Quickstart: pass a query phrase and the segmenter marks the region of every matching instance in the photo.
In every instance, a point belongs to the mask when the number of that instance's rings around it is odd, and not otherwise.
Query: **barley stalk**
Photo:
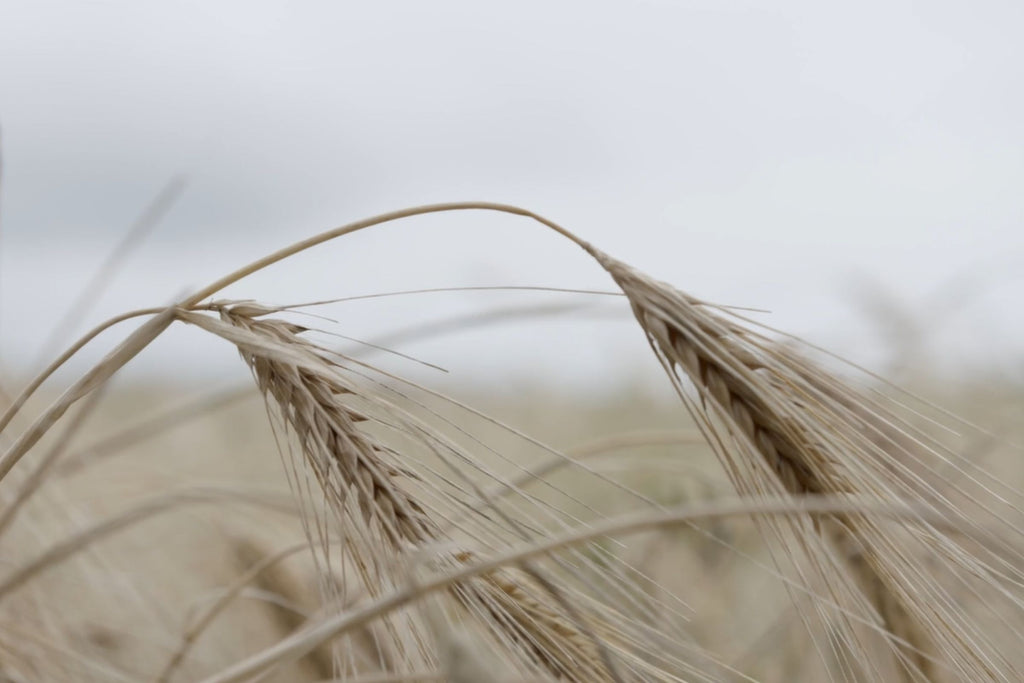
[[[204,683],[234,683],[248,679],[285,659],[301,656],[334,636],[362,627],[380,617],[437,591],[445,590],[474,577],[486,576],[509,566],[549,554],[558,549],[608,536],[619,536],[655,528],[693,524],[697,521],[737,516],[760,515],[788,517],[805,517],[857,512],[861,514],[904,521],[909,524],[949,524],[946,520],[924,509],[898,505],[869,504],[841,499],[816,497],[802,500],[722,500],[688,505],[666,510],[625,515],[551,538],[517,545],[494,555],[455,567],[450,567],[412,585],[407,584],[392,591],[373,602],[330,617],[205,680]],[[679,680],[673,676],[653,674],[640,680]]]
[[[243,676],[375,617],[388,630],[383,639],[397,673],[432,671],[437,660],[419,614],[409,606],[422,592],[407,583],[410,565],[430,556],[442,577],[428,580],[428,589],[448,591],[468,615],[488,627],[489,641],[525,676],[592,681],[617,680],[618,664],[645,681],[680,677],[639,660],[647,651],[634,647],[642,630],[623,630],[624,615],[599,604],[577,604],[573,584],[550,579],[524,562],[559,547],[542,542],[536,527],[521,535],[529,546],[497,559],[452,533],[436,506],[437,501],[467,508],[474,529],[491,530],[496,545],[523,530],[518,521],[472,509],[465,499],[438,491],[438,484],[365,428],[385,415],[404,428],[412,419],[353,379],[336,355],[302,337],[307,328],[265,316],[275,310],[253,304],[225,303],[201,306],[199,302],[245,275],[329,239],[398,218],[440,211],[484,209],[531,217],[582,246],[608,271],[624,291],[650,343],[744,500],[742,510],[767,515],[761,519],[795,557],[787,566],[802,573],[790,588],[811,594],[824,632],[838,622],[837,638],[812,633],[812,639],[831,649],[844,678],[885,678],[858,636],[858,625],[886,633],[892,656],[907,680],[1024,680],[1024,676],[958,606],[956,595],[929,573],[921,555],[929,553],[967,585],[969,580],[1022,609],[1019,598],[1000,584],[1021,583],[1021,572],[1011,559],[994,568],[955,540],[943,524],[953,524],[987,553],[990,537],[959,512],[914,466],[919,443],[906,444],[899,422],[835,378],[706,305],[619,262],[546,219],[516,207],[484,203],[433,205],[395,212],[332,230],[270,255],[204,288],[173,309],[151,309],[158,314],[72,387],[0,455],[0,480],[6,476],[73,404],[95,390],[178,317],[235,343],[263,394],[299,446],[305,465],[329,504],[334,529],[306,529],[323,540],[337,532],[371,603],[341,603],[350,614],[335,615],[221,677]],[[142,518],[188,501],[172,496],[96,525],[7,575],[0,586],[0,599],[31,582],[40,572]],[[1,431],[45,378],[106,326],[100,326],[51,365],[0,416]],[[823,516],[767,499],[778,494],[829,497]],[[55,462],[59,448],[43,462],[0,521],[2,528]],[[880,520],[873,509],[902,502],[916,504],[900,525]],[[201,312],[218,311],[219,320]]]

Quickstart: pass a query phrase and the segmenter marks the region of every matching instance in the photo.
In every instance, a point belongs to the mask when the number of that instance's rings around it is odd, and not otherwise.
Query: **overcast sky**
[[[927,352],[946,364],[1022,363],[1024,268],[1024,7],[1020,2],[597,2],[0,2],[0,123],[3,163],[0,233],[0,366],[23,371],[38,359],[50,331],[128,226],[169,180],[183,174],[188,185],[168,216],[132,257],[79,329],[130,307],[159,305],[263,253],[335,225],[406,205],[478,198],[518,204],[544,214],[633,265],[708,300],[771,310],[759,318],[882,369],[894,346],[882,332],[879,308],[920,317]],[[525,219],[468,214],[415,220],[364,232],[232,288],[230,295],[278,303],[420,287],[505,284],[608,288],[612,284],[577,248]],[[495,367],[592,377],[609,362],[626,367],[648,351],[626,316],[580,314],[563,323],[518,324],[407,349],[470,377],[490,377]],[[497,306],[592,302],[590,298],[475,293],[334,308],[338,333],[365,338],[457,313]],[[178,333],[138,367],[159,374],[173,358],[206,372],[223,361],[196,333]]]

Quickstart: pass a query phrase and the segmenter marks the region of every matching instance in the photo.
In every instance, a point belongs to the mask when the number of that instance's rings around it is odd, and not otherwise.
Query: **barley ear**
[[[700,301],[646,275],[592,247],[586,247],[622,289],[657,356],[741,494],[760,497],[772,493],[840,495],[869,502],[915,501],[920,488],[912,476],[901,476],[900,446],[864,414],[885,425],[898,422],[832,375]],[[812,525],[783,519],[771,527],[791,553],[800,553],[831,597],[845,605],[846,612],[825,617],[825,628],[838,622],[845,645],[858,652],[857,662],[871,659],[848,616],[873,621],[884,634],[906,680],[933,680],[940,670],[968,680],[1016,680],[1019,674],[978,627],[956,607],[957,599],[931,572],[923,559],[938,554],[947,558],[946,568],[993,591],[1000,591],[996,573],[939,529],[926,525],[926,533],[912,534],[857,514],[837,514],[830,520]],[[955,508],[935,508],[938,513],[957,515]],[[684,378],[698,395],[692,398]]]

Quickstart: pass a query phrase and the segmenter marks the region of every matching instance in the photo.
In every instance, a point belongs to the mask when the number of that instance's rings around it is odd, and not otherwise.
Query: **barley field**
[[[15,681],[819,681],[1015,681],[1024,679],[1024,574],[1021,504],[1024,385],[1019,377],[978,375],[953,381],[924,367],[888,379],[851,366],[780,331],[760,327],[744,309],[716,305],[685,294],[686,282],[659,282],[585,240],[585,226],[569,229],[520,207],[465,202],[412,208],[358,221],[285,247],[184,296],[104,323],[70,347],[37,377],[4,377],[0,428],[0,680]],[[637,353],[652,362],[658,386],[609,384],[585,395],[562,386],[436,388],[382,360],[402,353],[402,343],[343,343],[344,324],[313,315],[317,306],[279,307],[276,302],[218,298],[222,288],[244,289],[246,276],[332,240],[418,215],[459,211],[508,213],[567,238],[604,269],[636,331]],[[120,372],[170,328],[187,327],[236,351],[237,383],[194,390],[117,382]],[[118,338],[106,357],[80,376],[55,372],[101,333]],[[406,335],[460,334],[458,325]]]

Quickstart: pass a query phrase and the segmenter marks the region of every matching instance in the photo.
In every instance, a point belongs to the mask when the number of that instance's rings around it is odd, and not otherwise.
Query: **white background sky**
[[[133,256],[87,319],[91,323],[134,306],[158,305],[272,249],[335,225],[406,205],[478,198],[522,205],[554,219],[616,256],[701,298],[772,310],[763,320],[882,369],[894,348],[859,303],[868,287],[884,305],[926,320],[924,353],[944,367],[995,364],[1020,371],[1024,355],[1024,124],[1024,4],[1012,0],[969,2],[515,2],[0,2],[0,124],[3,164],[0,228],[0,364],[8,373],[30,370],[54,324],[134,218],[172,176],[185,174],[188,185],[172,212]],[[231,295],[277,303],[416,287],[505,284],[609,288],[610,280],[571,244],[524,220],[476,214],[410,220],[359,234],[232,288]],[[406,349],[474,380],[537,372],[582,380],[647,361],[643,340],[622,315],[613,319],[510,326]],[[340,333],[366,338],[416,322],[500,305],[580,301],[546,295],[457,294],[335,308]],[[157,345],[134,369],[145,374],[215,374],[229,352],[182,331]]]

